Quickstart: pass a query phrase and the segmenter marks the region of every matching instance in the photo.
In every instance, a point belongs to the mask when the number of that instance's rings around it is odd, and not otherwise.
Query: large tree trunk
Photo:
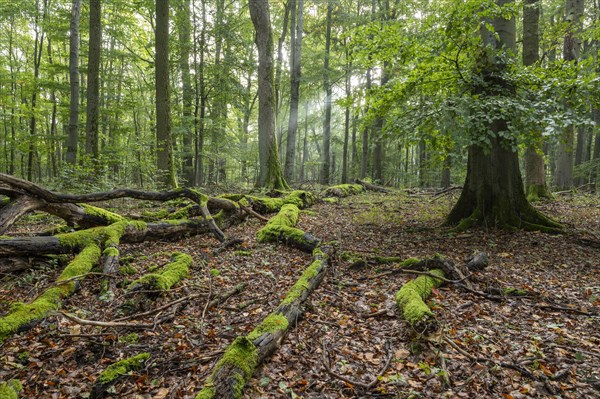
[[[520,228],[535,230],[557,230],[560,226],[546,217],[533,208],[526,199],[519,168],[518,155],[514,148],[514,139],[505,137],[501,134],[507,130],[507,122],[497,115],[488,128],[494,135],[481,131],[490,138],[489,149],[475,143],[469,147],[467,175],[461,196],[447,218],[448,224],[458,224],[457,229],[467,228],[474,224],[481,224],[487,227]],[[514,89],[501,77],[507,66],[501,57],[493,53],[482,55],[481,84],[472,88],[473,92],[481,96],[514,95]],[[509,20],[499,17],[491,21],[498,38],[493,33],[482,27],[481,31],[484,45],[490,46],[494,49],[514,51],[516,27],[514,18]],[[497,4],[502,6],[510,2],[509,0],[497,0]]]
[[[70,87],[70,109],[69,124],[66,149],[66,162],[72,165],[76,164],[78,141],[79,97],[79,27],[81,0],[73,0],[72,5],[70,28],[70,48],[69,65]]]
[[[157,162],[157,167],[158,179],[163,188],[172,188],[177,186],[175,172],[173,154],[173,147],[171,131],[171,119],[169,85],[169,0],[156,1],[155,59],[156,110]]]
[[[285,189],[289,188],[285,181],[279,160],[275,135],[274,73],[273,62],[273,42],[268,0],[249,0],[249,8],[251,17],[256,33],[256,42],[259,56],[258,77],[259,117],[258,123],[259,137],[259,161],[260,167],[257,185],[261,187],[268,187],[278,189]]]

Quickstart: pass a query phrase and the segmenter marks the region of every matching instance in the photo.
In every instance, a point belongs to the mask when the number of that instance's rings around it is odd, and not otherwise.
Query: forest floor
[[[320,203],[302,212],[298,227],[326,241],[339,241],[338,254],[321,285],[309,298],[307,310],[276,353],[257,371],[245,390],[245,398],[547,398],[600,398],[600,250],[577,239],[583,235],[597,240],[600,233],[600,197],[583,195],[562,196],[538,207],[579,234],[550,235],[534,232],[509,232],[480,229],[454,235],[441,225],[457,194],[434,198],[430,195],[405,193],[363,194],[342,199],[338,204]],[[129,314],[149,310],[194,293],[205,295],[194,299],[171,321],[157,325],[154,329],[106,328],[76,324],[59,315],[52,316],[29,331],[8,339],[0,348],[0,381],[16,377],[24,384],[23,398],[86,398],[97,376],[110,363],[145,351],[153,355],[146,367],[115,385],[110,398],[194,398],[225,347],[241,334],[247,334],[276,307],[311,260],[311,256],[283,245],[257,243],[256,232],[265,222],[252,218],[226,231],[228,236],[243,239],[242,246],[213,255],[219,243],[212,237],[196,236],[173,242],[152,242],[122,246],[122,260],[116,297],[107,302],[98,298],[104,276],[95,275],[85,278],[79,291],[65,302],[62,310],[86,319],[110,321]],[[458,263],[477,250],[489,253],[489,267],[470,278],[479,291],[491,287],[528,289],[533,295],[492,301],[447,284],[436,290],[429,301],[441,328],[426,339],[415,340],[415,334],[398,316],[393,294],[412,276],[386,273],[394,265],[369,265],[356,269],[339,254],[345,251],[368,257],[376,255],[425,258],[440,254]],[[186,252],[196,259],[188,280],[168,293],[147,301],[124,293],[123,286],[149,269],[165,263],[172,251]],[[0,276],[0,314],[5,314],[12,300],[29,301],[54,281],[60,271],[49,263],[20,274]],[[55,221],[50,216],[33,216],[21,221],[9,234],[24,234],[45,229]],[[216,307],[208,308],[206,303],[240,283],[247,283],[244,290]],[[367,384],[378,376],[378,383],[368,390],[338,377]],[[130,203],[121,200],[111,203],[112,209],[123,210]],[[383,375],[377,376],[389,355],[393,359]],[[153,323],[154,314],[130,323]],[[324,359],[331,363],[332,374],[324,366]],[[208,266],[201,261],[208,255]]]

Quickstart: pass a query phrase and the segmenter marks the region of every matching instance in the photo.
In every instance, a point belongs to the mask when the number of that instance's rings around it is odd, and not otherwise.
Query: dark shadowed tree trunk
[[[99,147],[98,130],[99,108],[99,80],[100,56],[102,36],[101,19],[101,5],[100,0],[90,0],[90,6],[89,23],[90,25],[88,59],[87,84],[86,134],[86,153],[91,159],[95,175],[100,172],[99,163]]]
[[[70,48],[69,65],[70,87],[70,111],[65,160],[68,164],[73,165],[76,163],[78,142],[79,96],[79,27],[81,0],[73,0],[72,4],[70,28]]]
[[[290,112],[288,124],[288,130],[284,173],[286,181],[291,181],[294,179],[295,171],[296,140],[298,127],[298,120],[299,94],[301,71],[301,54],[303,30],[303,0],[290,0],[290,4],[292,17],[290,27],[291,39],[290,43],[291,49],[290,64],[291,68],[290,73]]]
[[[480,224],[491,227],[512,228],[521,228],[533,230],[558,230],[560,226],[543,215],[530,205],[526,198],[519,169],[518,155],[515,149],[515,139],[502,134],[507,130],[507,121],[497,114],[487,128],[488,132],[477,132],[481,134],[487,134],[490,141],[488,148],[474,143],[469,147],[468,154],[467,176],[461,196],[447,218],[448,224],[458,224],[457,229],[461,230],[475,224]],[[484,46],[478,68],[481,83],[474,85],[471,91],[481,97],[496,96],[514,96],[514,88],[503,76],[510,61],[510,52],[514,53],[516,30],[514,18],[508,19],[498,17],[490,21],[496,34],[488,31],[482,23],[481,33]],[[496,4],[503,7],[511,0],[497,0]]]
[[[325,110],[323,128],[323,145],[321,175],[321,184],[329,184],[331,169],[330,153],[331,131],[332,84],[331,83],[329,73],[329,64],[331,41],[331,29],[332,19],[333,1],[329,0],[327,8],[326,27],[325,57],[324,62],[324,68],[323,83],[325,94]]]
[[[157,165],[158,180],[162,188],[173,188],[177,186],[175,175],[171,126],[169,83],[169,0],[156,0],[156,20],[155,43],[155,74],[156,96],[156,107]]]
[[[249,0],[249,6],[250,14],[256,33],[255,39],[258,50],[259,63],[258,70],[258,88],[259,110],[258,124],[259,136],[259,174],[257,186],[279,189],[288,189],[279,160],[275,135],[275,100],[273,54],[273,42],[270,18],[269,5],[267,0]]]

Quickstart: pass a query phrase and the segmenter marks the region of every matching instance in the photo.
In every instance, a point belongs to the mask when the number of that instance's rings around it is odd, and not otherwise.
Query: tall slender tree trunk
[[[87,81],[88,88],[87,93],[86,128],[86,153],[91,159],[96,177],[100,171],[98,123],[99,115],[99,74],[100,64],[102,35],[101,16],[101,4],[100,0],[90,0],[90,7],[89,22],[90,26],[88,62]]]
[[[331,42],[331,31],[333,4],[333,0],[328,0],[326,23],[326,32],[325,53],[324,68],[323,83],[325,94],[325,104],[323,130],[323,150],[322,157],[321,180],[321,184],[329,184],[331,171],[330,149],[331,135],[331,119],[332,97],[332,85],[330,80],[329,71],[330,52]]]
[[[257,183],[257,187],[266,187],[278,189],[285,189],[289,188],[284,178],[277,151],[277,144],[275,136],[275,101],[273,55],[273,42],[270,18],[269,5],[267,0],[249,0],[250,15],[256,32],[255,40],[258,50],[259,61],[258,72],[258,87],[259,109],[258,129],[259,133],[259,175]]]
[[[169,0],[156,0],[155,60],[155,68],[156,102],[157,169],[159,185],[163,188],[172,188],[177,186],[174,163],[173,152],[173,146],[171,130],[171,118],[169,84]]]
[[[298,112],[300,92],[301,64],[301,59],[303,28],[303,10],[304,4],[303,0],[297,0],[297,8],[296,5],[296,0],[290,0],[292,19],[290,28],[292,49],[291,53],[290,90],[290,112],[288,124],[288,130],[284,174],[286,181],[293,181],[295,173],[295,160],[298,123]]]
[[[191,81],[190,68],[189,62],[191,46],[191,29],[190,0],[179,0],[177,11],[177,23],[179,38],[179,65],[181,74],[182,86],[182,110],[183,144],[182,152],[183,154],[183,174],[187,185],[194,185],[194,154],[193,139],[194,133],[192,115],[194,92]]]
[[[70,48],[69,65],[70,87],[70,111],[68,133],[66,148],[65,161],[71,165],[75,165],[77,158],[78,143],[79,111],[79,32],[79,28],[81,0],[73,0],[72,4],[70,28]]]
[[[541,152],[543,144],[541,130],[532,125],[532,135],[531,142],[528,146],[524,154],[525,164],[525,176],[526,194],[529,201],[535,201],[541,198],[550,198],[550,194],[547,188],[546,181],[546,175],[544,159]],[[539,32],[540,0],[526,0],[523,5],[523,51],[522,60],[524,66],[534,66],[539,60]]]
[[[466,180],[460,198],[450,213],[447,220],[448,224],[458,224],[457,229],[461,230],[475,224],[481,224],[488,227],[519,228],[534,230],[558,230],[560,226],[543,215],[530,205],[526,198],[519,169],[518,153],[514,150],[515,139],[502,134],[508,130],[506,121],[500,113],[492,116],[492,120],[486,130],[478,133],[487,135],[490,141],[489,148],[474,143],[469,148]],[[516,27],[514,18],[508,19],[499,16],[490,21],[485,21],[492,24],[494,32],[489,31],[483,23],[481,28],[482,40],[485,49],[478,64],[481,83],[475,83],[471,90],[480,97],[503,96],[511,96],[515,95],[513,86],[505,80],[504,75],[509,63],[513,62],[509,56],[514,53],[516,46]],[[496,0],[497,6],[507,6],[511,0]]]
[[[344,42],[346,63],[345,84],[345,89],[346,101],[344,119],[344,136],[343,149],[342,170],[341,183],[345,185],[348,181],[348,174],[349,170],[348,159],[349,137],[350,133],[351,93],[352,88],[351,83],[352,62],[350,59],[349,51],[345,41]]]
[[[198,49],[198,41],[194,39],[194,60],[197,78],[195,80],[195,97],[194,118],[195,142],[194,185],[199,186],[204,183],[204,158],[203,154],[204,146],[205,122],[206,110],[206,95],[204,70],[206,26],[206,1],[201,0],[202,14],[202,26],[199,39],[200,45]],[[193,16],[194,20],[194,31],[197,27],[196,18],[196,9],[194,8]],[[198,58],[198,52],[200,57]]]
[[[583,0],[566,0],[565,5],[565,11],[567,26],[567,31],[564,39],[563,54],[563,59],[567,62],[576,63],[579,57],[580,47],[580,41],[578,37],[581,27],[584,8]],[[558,190],[566,190],[571,188],[573,184],[574,143],[575,131],[575,126],[571,124],[566,129],[559,142],[557,155],[556,184]],[[571,96],[577,95],[572,88]],[[571,106],[567,99],[567,107]]]

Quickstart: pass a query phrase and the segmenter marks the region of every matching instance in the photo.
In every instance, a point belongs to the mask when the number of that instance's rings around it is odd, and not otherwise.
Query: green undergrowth
[[[7,339],[9,336],[25,328],[30,324],[47,316],[49,312],[54,311],[60,308],[62,300],[75,292],[75,281],[78,277],[83,276],[89,272],[99,259],[101,254],[100,249],[97,245],[90,244],[79,253],[63,271],[57,280],[58,284],[46,290],[33,301],[27,304],[16,302],[11,305],[11,311],[7,316],[0,318],[0,343]]]
[[[424,300],[430,296],[433,288],[438,287],[442,284],[442,280],[430,276],[422,275],[404,284],[395,296],[397,305],[401,311],[404,319],[412,326],[413,326],[434,316],[431,310],[424,301]],[[444,277],[444,272],[439,269],[434,269],[427,272],[439,277]]]
[[[146,361],[152,356],[148,353],[142,353],[122,360],[108,366],[97,378],[97,382],[104,385],[114,383],[119,378],[127,374],[132,371],[141,369]]]
[[[0,382],[0,399],[18,399],[19,393],[22,389],[22,385],[20,381],[14,379],[6,382]]]
[[[142,286],[148,286],[162,291],[166,291],[183,279],[189,274],[189,270],[192,264],[193,260],[191,256],[183,253],[174,253],[170,262],[158,272],[147,274],[134,281],[129,285],[129,289],[133,289]]]

